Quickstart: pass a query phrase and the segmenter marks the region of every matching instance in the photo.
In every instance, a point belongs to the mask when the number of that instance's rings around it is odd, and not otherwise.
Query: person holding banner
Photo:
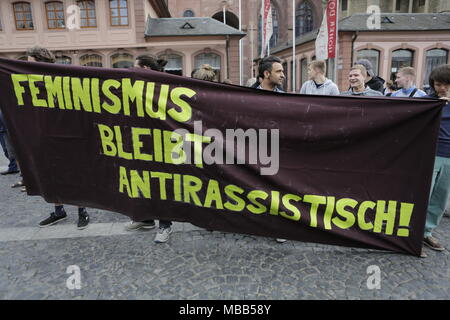
[[[56,60],[54,56],[48,49],[37,46],[27,49],[27,56],[29,62],[39,62],[54,63]],[[57,223],[67,218],[67,214],[64,209],[64,204],[55,204],[55,211],[51,213],[49,217],[39,223],[39,227],[43,228]],[[78,213],[79,217],[77,227],[80,230],[85,229],[88,225],[90,220],[89,215],[84,207],[78,207]]]
[[[445,99],[448,103],[443,107],[435,161],[430,192],[430,198],[427,211],[424,238],[424,244],[434,250],[439,251],[444,251],[445,249],[436,238],[432,236],[432,232],[439,224],[445,211],[450,192],[450,64],[446,64],[438,67],[432,71],[429,77],[430,86],[434,89],[434,94],[428,97]]]
[[[208,81],[216,81],[217,79],[216,73],[215,73],[213,68],[208,64],[204,64],[193,74],[192,78],[197,79]]]
[[[159,59],[152,55],[145,54],[137,57],[135,61],[134,67],[139,68],[162,72],[164,71],[164,68],[168,61],[163,59]],[[156,235],[154,239],[155,243],[164,243],[168,241],[172,230],[172,221],[160,220],[159,223],[159,228]],[[151,229],[155,228],[155,220],[146,220],[140,222],[132,221],[125,226],[125,231],[135,231],[141,229]]]
[[[391,94],[392,97],[407,97],[414,98],[423,97],[427,95],[425,92],[417,88],[414,84],[416,76],[416,72],[414,68],[410,67],[402,67],[398,72],[396,76],[396,80],[395,81],[399,88],[402,88]]]
[[[282,85],[285,79],[284,70],[282,65],[282,61],[279,57],[275,56],[269,56],[262,59],[259,64],[259,76],[262,80],[257,89],[267,90],[281,93],[285,92],[278,87]]]
[[[369,60],[365,59],[358,59],[360,60],[356,61],[355,65],[363,65],[366,69],[366,86],[373,90],[375,90],[383,93],[385,80],[380,77],[375,75],[372,64]]]
[[[269,56],[260,60],[258,71],[258,78],[261,79],[260,83],[257,89],[263,90],[267,90],[275,92],[283,93],[285,92],[278,88],[281,86],[285,78],[284,73],[284,69],[282,65],[282,61],[279,57],[275,56]],[[286,242],[286,239],[278,238],[275,240],[280,243]]]
[[[16,160],[12,152],[12,150],[8,150],[7,144],[8,134],[6,127],[4,123],[3,116],[2,112],[0,110],[0,143],[3,150],[5,157],[9,160],[8,169],[0,173],[3,175],[14,174],[19,172],[18,166],[17,165]]]
[[[350,90],[342,92],[341,95],[369,96],[384,96],[381,92],[370,89],[366,84],[366,75],[367,73],[366,68],[362,65],[355,65],[350,69],[349,76]]]
[[[309,64],[308,69],[308,76],[310,80],[304,83],[300,91],[300,94],[325,95],[339,95],[339,90],[336,84],[331,80],[326,78],[326,62],[322,60],[314,60]]]

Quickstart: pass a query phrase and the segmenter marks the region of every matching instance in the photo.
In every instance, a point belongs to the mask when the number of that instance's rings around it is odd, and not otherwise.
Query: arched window
[[[431,49],[426,52],[426,68],[424,80],[424,86],[429,86],[429,76],[432,70],[441,65],[447,64],[448,62],[448,51],[444,49]]]
[[[13,8],[15,20],[16,28],[18,30],[33,30],[34,28],[32,16],[31,6],[30,3],[26,2],[19,2],[13,4]]]
[[[313,30],[314,25],[313,10],[311,5],[309,1],[303,1],[296,9],[296,17],[295,21],[296,25],[296,37],[300,36]]]
[[[63,29],[65,28],[64,7],[62,2],[58,1],[51,1],[53,2],[49,2],[45,3],[46,14],[48,29]]]
[[[86,54],[80,57],[80,65],[82,66],[101,67],[103,66],[102,59],[103,58],[99,55],[95,54]]]
[[[279,23],[278,18],[279,16],[277,8],[275,7],[273,3],[272,2],[271,8],[272,6],[272,14],[273,32],[272,36],[270,40],[270,48],[274,48],[277,45],[279,37]],[[258,46],[259,52],[261,52],[262,44],[262,17],[263,16],[259,15],[258,30]]]
[[[196,56],[195,57],[195,69],[196,69],[200,68],[202,64],[209,64],[214,70],[216,74],[216,80],[220,82],[221,64],[221,57],[218,55],[214,53],[203,53]]]
[[[128,26],[129,23],[128,18],[128,5],[127,0],[109,0],[110,12],[110,22],[112,26]]]
[[[134,66],[134,59],[132,55],[131,54],[123,53],[118,53],[111,56],[111,64],[113,68],[130,68]]]
[[[396,74],[400,68],[405,67],[412,67],[413,65],[413,56],[414,52],[412,50],[404,49],[401,49],[393,51],[392,57],[391,70],[391,75],[390,79],[394,81],[396,77]]]
[[[183,17],[194,17],[195,15],[193,11],[191,10],[185,10],[183,14]]]
[[[92,28],[97,26],[96,23],[96,18],[95,1],[93,0],[83,0],[81,1],[77,1],[77,5],[78,5],[80,9],[81,27],[84,28]]]
[[[220,11],[213,15],[212,18],[221,22],[224,23],[224,18],[226,24],[236,29],[239,29],[239,18],[233,13],[229,11],[226,11],[225,14],[225,18],[223,11]]]
[[[179,75],[181,76],[183,73],[182,57],[178,55],[174,54],[169,54],[171,55],[163,55],[159,57],[162,58],[168,61],[168,62],[164,68],[165,72],[172,74]]]
[[[357,56],[357,60],[362,59],[366,59],[370,61],[373,67],[373,70],[376,75],[380,74],[379,73],[379,61],[380,53],[378,50],[372,49],[362,49],[364,50],[359,50]]]
[[[68,64],[66,65],[72,64],[72,59],[70,57],[66,56],[58,56],[60,57],[56,57],[56,59],[55,63],[60,64]]]
[[[308,82],[308,62],[306,58],[302,58],[300,62],[301,68],[301,85],[303,85],[307,80]]]

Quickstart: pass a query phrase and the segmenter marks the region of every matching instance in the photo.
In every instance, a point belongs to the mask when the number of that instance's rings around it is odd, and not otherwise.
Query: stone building
[[[27,48],[36,45],[46,47],[55,53],[58,63],[88,66],[100,66],[116,68],[132,66],[137,55],[144,53],[151,53],[168,59],[167,71],[176,74],[188,76],[203,63],[210,63],[216,71],[219,81],[229,77],[235,84],[239,79],[239,63],[235,63],[238,58],[238,42],[245,34],[210,17],[200,18],[182,18],[172,19],[166,0],[66,0],[62,1],[30,0],[25,1],[11,0],[1,0],[0,5],[0,57],[23,59]],[[76,16],[74,9],[80,7],[80,19],[78,27],[72,18]],[[75,25],[75,29],[70,29],[71,25]]]

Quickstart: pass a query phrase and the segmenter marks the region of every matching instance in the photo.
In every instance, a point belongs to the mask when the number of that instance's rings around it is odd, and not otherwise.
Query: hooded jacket
[[[379,91],[379,92],[383,93],[385,80],[377,76],[374,76],[370,81],[366,83],[366,87],[367,86],[373,90]]]
[[[326,80],[323,84],[318,87],[316,85],[314,81],[310,80],[304,83],[300,91],[300,94],[321,95],[339,95],[339,90],[337,86],[334,82],[329,79],[326,79]]]

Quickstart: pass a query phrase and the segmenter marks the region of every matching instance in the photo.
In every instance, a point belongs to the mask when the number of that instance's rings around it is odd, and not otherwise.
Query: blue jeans
[[[8,167],[8,171],[18,171],[18,168],[16,160],[10,152],[8,152],[7,141],[5,141],[7,133],[5,132],[1,132],[0,135],[0,143],[3,150],[5,156],[9,161]]]
[[[425,230],[425,237],[431,236],[432,232],[439,224],[445,211],[450,192],[450,158],[436,156],[435,161],[429,203],[427,211]]]

